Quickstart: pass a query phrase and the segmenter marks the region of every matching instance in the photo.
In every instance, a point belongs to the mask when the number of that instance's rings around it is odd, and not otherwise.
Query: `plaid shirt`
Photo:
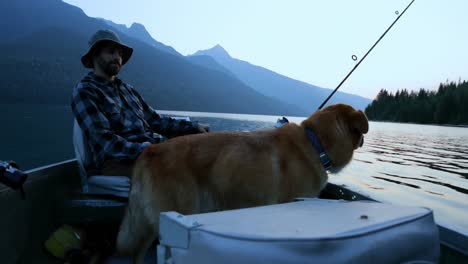
[[[116,78],[114,82],[107,81],[91,72],[74,87],[71,106],[76,119],[82,130],[91,152],[93,163],[93,169],[100,169],[106,160],[135,160],[145,147],[151,144],[163,142],[168,137],[190,134],[198,132],[198,124],[194,122],[180,121],[166,117],[162,117],[144,101],[137,91],[131,86]]]

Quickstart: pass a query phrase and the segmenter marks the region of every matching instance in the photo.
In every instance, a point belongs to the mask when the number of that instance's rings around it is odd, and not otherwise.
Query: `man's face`
[[[121,47],[115,44],[107,44],[101,48],[96,55],[94,59],[95,67],[99,67],[104,73],[110,77],[112,76],[116,76],[119,72],[121,68],[122,64],[122,57],[123,51]]]

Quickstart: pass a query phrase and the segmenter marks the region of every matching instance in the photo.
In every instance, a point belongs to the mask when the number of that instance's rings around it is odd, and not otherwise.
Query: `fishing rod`
[[[322,109],[323,107],[328,101],[336,92],[348,78],[355,70],[368,55],[380,41],[387,33],[393,26],[403,15],[406,11],[413,3],[416,0],[412,0],[404,10],[401,14],[398,15],[398,11],[395,12],[398,16],[394,21],[380,37],[374,44],[361,59],[352,69],[333,91],[324,101],[319,107],[318,110]],[[358,58],[354,54],[352,57],[354,61]]]

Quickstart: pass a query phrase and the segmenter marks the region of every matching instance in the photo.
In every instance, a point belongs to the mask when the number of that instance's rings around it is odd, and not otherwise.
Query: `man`
[[[166,138],[189,134],[207,132],[208,128],[194,122],[182,121],[160,116],[152,107],[147,104],[136,90],[130,85],[117,78],[119,72],[122,66],[126,64],[132,55],[133,49],[122,43],[117,34],[109,30],[99,30],[90,39],[88,52],[82,56],[81,61],[84,66],[93,70],[79,82],[74,89],[71,104],[74,115],[83,132],[91,153],[93,164],[92,168],[87,168],[89,174],[130,176],[134,161],[147,145],[163,142]]]

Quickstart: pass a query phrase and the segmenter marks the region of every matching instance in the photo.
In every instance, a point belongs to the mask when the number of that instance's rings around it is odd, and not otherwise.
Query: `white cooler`
[[[309,199],[300,201],[275,205],[185,216],[174,212],[160,213],[160,244],[158,248],[158,264],[207,263],[237,264],[242,263],[403,263],[437,263],[440,254],[438,231],[431,210],[426,208],[397,206],[383,203],[364,201],[355,201]]]

